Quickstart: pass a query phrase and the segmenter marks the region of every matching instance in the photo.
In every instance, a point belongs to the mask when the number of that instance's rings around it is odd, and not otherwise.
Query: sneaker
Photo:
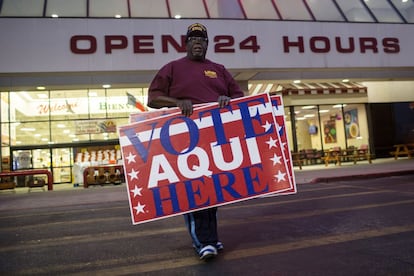
[[[224,246],[222,242],[218,241],[215,246],[215,248],[219,251],[223,250],[224,248]]]
[[[218,254],[217,251],[217,250],[214,246],[208,245],[204,247],[199,251],[200,260],[206,260],[210,259],[214,257]]]

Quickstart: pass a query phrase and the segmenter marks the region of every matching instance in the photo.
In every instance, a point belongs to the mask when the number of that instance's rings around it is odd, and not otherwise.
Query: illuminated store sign
[[[373,37],[344,37],[336,36],[332,38],[325,36],[313,36],[307,39],[303,36],[292,37],[288,36],[283,36],[283,53],[289,53],[292,51],[305,52],[305,47],[314,53],[323,53],[336,52],[342,54],[357,53],[376,53],[380,52],[387,53],[396,53],[400,52],[399,38],[393,37],[387,37],[380,39]],[[125,50],[131,47],[131,51],[135,54],[152,54],[157,52],[168,53],[172,51],[179,53],[185,53],[185,36],[181,36],[181,41],[177,41],[172,35],[161,35],[160,39],[161,43],[161,49],[157,50],[154,42],[156,38],[152,35],[134,35],[130,39],[126,36],[122,35],[105,35],[103,39],[104,43],[104,50],[105,54],[111,54],[118,50]],[[249,50],[253,53],[259,52],[260,46],[256,35],[251,35],[237,43],[235,36],[229,35],[220,35],[214,37],[210,43],[213,47],[215,53],[233,53],[239,50]],[[75,35],[70,38],[70,49],[73,54],[95,54],[98,50],[98,41],[102,40],[92,35]]]

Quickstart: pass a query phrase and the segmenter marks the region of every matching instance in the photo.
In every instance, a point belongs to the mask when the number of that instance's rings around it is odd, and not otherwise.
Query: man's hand
[[[218,104],[220,108],[222,108],[228,105],[229,105],[231,98],[227,96],[223,95],[222,95],[218,97]]]
[[[191,100],[184,99],[182,100],[176,100],[176,106],[179,107],[183,115],[187,117],[191,116],[193,112],[193,106]]]

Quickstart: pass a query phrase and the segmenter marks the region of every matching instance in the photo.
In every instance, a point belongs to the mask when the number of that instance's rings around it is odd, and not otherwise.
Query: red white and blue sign
[[[272,102],[268,94],[261,94],[232,100],[229,106],[220,109],[216,103],[208,104],[195,108],[191,117],[186,117],[178,113],[163,115],[133,123],[119,128],[120,143],[122,151],[132,220],[133,224],[137,224],[160,219],[215,206],[219,206],[276,193],[295,190],[293,179],[282,144]]]

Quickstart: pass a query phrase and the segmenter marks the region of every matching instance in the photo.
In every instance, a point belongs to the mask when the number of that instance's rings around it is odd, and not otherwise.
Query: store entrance
[[[22,149],[14,148],[10,150],[13,157],[12,166],[12,170],[43,169],[49,169],[53,174],[53,184],[72,183],[73,150],[73,148],[67,147],[63,148],[26,148]],[[17,186],[25,186],[24,179],[18,179]]]
[[[55,147],[40,147],[36,146],[16,147],[11,147],[10,150],[12,158],[11,170],[16,170],[37,169],[49,169],[53,174],[53,184],[83,183],[83,171],[86,167],[93,166],[101,166],[121,163],[121,154],[118,140],[114,140],[103,143],[73,144],[52,145]],[[17,186],[25,186],[24,180],[20,180]]]

